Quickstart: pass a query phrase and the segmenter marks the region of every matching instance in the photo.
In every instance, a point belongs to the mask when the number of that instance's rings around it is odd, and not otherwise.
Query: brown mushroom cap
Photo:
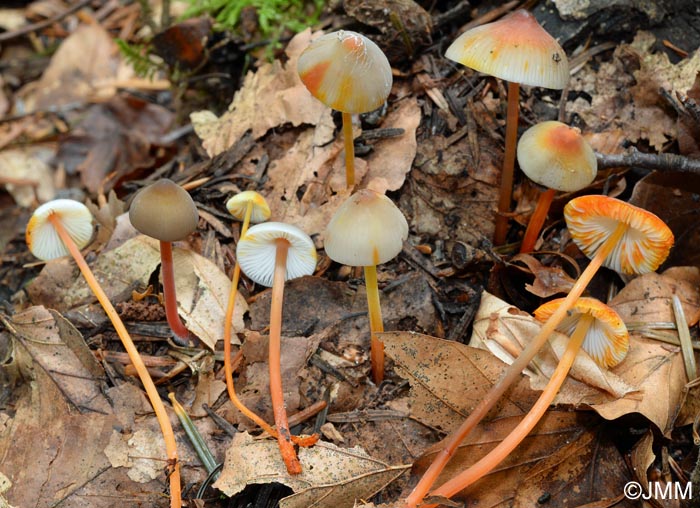
[[[583,314],[590,314],[594,320],[586,334],[582,347],[599,365],[609,368],[619,364],[625,357],[629,349],[629,335],[626,327],[622,319],[612,308],[593,298],[581,297],[556,329],[561,332],[571,336]],[[535,318],[542,322],[546,321],[556,310],[565,298],[561,298],[547,302],[534,311]]]
[[[517,157],[520,168],[530,179],[539,184],[551,189],[568,192],[578,191],[590,184],[595,178],[597,171],[597,161],[593,150],[578,129],[557,121],[546,121],[537,124],[526,130],[520,138],[517,147]]]
[[[624,223],[627,228],[617,245],[602,265],[624,274],[641,274],[655,271],[667,257],[674,242],[673,234],[663,221],[652,213],[623,201],[611,197],[596,195],[589,195],[573,199],[565,206],[564,215],[568,228],[573,240],[588,257],[592,258],[600,247],[613,233],[620,223]]]
[[[553,89],[563,89],[569,81],[569,67],[566,54],[557,41],[541,27],[532,14],[525,10],[520,9],[495,22],[482,25],[465,32],[456,39],[445,53],[446,57],[473,69],[511,82]]]
[[[169,242],[182,240],[196,229],[199,217],[198,211],[189,193],[169,179],[162,179],[140,190],[135,196],[130,206],[129,217],[132,224],[137,230],[146,235],[159,240]]]

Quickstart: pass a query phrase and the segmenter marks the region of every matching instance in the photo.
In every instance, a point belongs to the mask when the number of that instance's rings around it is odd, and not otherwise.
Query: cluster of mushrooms
[[[442,441],[440,452],[404,502],[407,507],[436,505],[422,503],[427,495],[449,498],[487,474],[525,438],[549,407],[581,348],[603,367],[611,368],[623,360],[629,347],[627,330],[619,316],[602,302],[581,296],[601,265],[627,275],[653,272],[665,260],[673,244],[673,234],[658,216],[611,197],[588,195],[570,200],[563,213],[572,239],[591,261],[565,298],[548,302],[534,313],[543,326],[460,427]],[[315,244],[305,232],[290,224],[268,221],[271,209],[259,193],[245,190],[225,203],[231,215],[242,223],[223,330],[225,379],[231,402],[244,414],[277,440],[289,475],[303,471],[294,446],[312,446],[318,436],[291,436],[284,404],[280,364],[283,293],[285,280],[314,274],[317,258]],[[466,31],[447,49],[446,57],[509,82],[505,155],[495,241],[502,242],[506,231],[516,153],[520,168],[535,182],[545,187],[524,236],[520,252],[533,251],[555,191],[576,192],[590,184],[596,176],[595,155],[578,130],[554,121],[539,123],[525,132],[516,147],[519,84],[561,89],[568,83],[569,70],[564,51],[527,11],[519,10],[498,21]],[[347,188],[355,188],[352,115],[375,110],[385,102],[393,85],[390,64],[380,49],[365,36],[346,30],[320,36],[302,54],[298,63],[299,76],[311,93],[326,105],[342,113]],[[384,355],[378,333],[383,331],[376,267],[398,255],[409,232],[405,217],[388,197],[365,188],[352,193],[331,219],[324,234],[325,253],[337,263],[364,268],[368,303],[372,379],[378,384],[384,377]],[[59,199],[38,207],[27,226],[26,239],[31,252],[43,261],[71,254],[113,324],[138,373],[161,426],[170,466],[171,506],[181,507],[179,466],[172,428],[158,393],[126,329],[80,253],[93,236],[92,217],[86,206],[75,201]],[[555,330],[572,337],[551,379],[532,409],[504,440],[477,463],[435,489],[436,480],[460,444],[524,370]],[[275,424],[274,428],[241,403],[234,390],[231,351],[232,318],[241,271],[257,284],[272,288],[269,333],[269,377]],[[136,193],[128,213],[134,228],[160,242],[162,279],[166,316],[176,342],[189,345],[196,339],[178,317],[171,243],[185,238],[198,227],[198,211],[189,194],[175,183],[164,178]],[[368,79],[354,79],[359,74]]]

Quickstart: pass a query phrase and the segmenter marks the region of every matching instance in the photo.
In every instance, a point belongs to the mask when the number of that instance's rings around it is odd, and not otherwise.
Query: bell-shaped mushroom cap
[[[25,235],[27,245],[34,256],[42,260],[49,260],[70,254],[49,219],[49,215],[54,214],[59,217],[62,224],[80,250],[89,243],[93,233],[92,215],[87,207],[82,203],[68,199],[57,199],[43,204],[35,210],[28,223]]]
[[[476,27],[465,32],[456,39],[445,53],[446,57],[473,69],[505,80],[526,85],[555,89],[563,89],[569,81],[569,67],[566,55],[559,43],[540,26],[532,14],[525,10],[518,10],[497,21]]]
[[[368,189],[364,189],[355,193],[340,206],[329,223],[325,232],[324,241],[325,252],[334,261],[351,266],[374,266],[391,260],[401,251],[403,243],[408,235],[408,224],[403,214],[388,197]]]
[[[520,138],[517,147],[517,157],[520,168],[533,181],[548,188],[560,191],[571,192],[581,190],[593,181],[597,172],[597,162],[595,154],[589,144],[581,135],[580,130],[557,121],[545,121],[537,124],[526,130]]]
[[[285,240],[289,242],[286,267],[286,280],[313,274],[317,261],[316,247],[310,237],[300,229],[292,225],[276,222],[269,222],[252,226],[239,241],[236,249],[237,259],[242,271],[253,281],[270,288],[273,283],[277,245],[277,240]]]
[[[139,232],[156,239],[167,242],[182,240],[196,229],[199,217],[198,211],[189,193],[180,186],[168,179],[162,179],[140,190],[134,197],[129,210],[129,217],[132,224]]]
[[[570,337],[583,314],[590,314],[594,319],[585,337],[582,347],[600,366],[610,368],[620,363],[625,357],[629,349],[629,336],[626,326],[620,317],[613,309],[596,299],[583,297],[578,299],[575,305],[556,329]],[[561,298],[546,303],[535,310],[534,314],[537,320],[544,322],[551,316],[565,299]]]
[[[624,223],[628,228],[614,249],[602,265],[624,274],[641,274],[655,271],[667,257],[674,242],[673,234],[663,221],[652,213],[617,199],[604,196],[593,195],[577,197],[565,205],[564,214],[567,226],[574,242],[589,258],[593,257],[598,249],[615,230],[620,223]]]
[[[331,108],[346,113],[363,113],[379,108],[386,100],[392,88],[392,75],[390,65],[385,55],[377,45],[365,36],[351,31],[342,30],[321,36],[310,44],[299,57],[297,69],[301,79],[312,95]]]
[[[267,221],[271,215],[270,209],[264,197],[256,191],[248,190],[239,193],[230,198],[226,203],[226,207],[231,215],[239,221],[243,221],[247,209],[248,203],[252,203],[252,209],[250,221],[253,223],[258,223]]]

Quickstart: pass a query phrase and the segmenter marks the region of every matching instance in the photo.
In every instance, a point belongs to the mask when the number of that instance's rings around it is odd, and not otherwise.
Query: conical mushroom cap
[[[66,199],[57,199],[43,204],[35,210],[27,225],[25,236],[27,245],[34,256],[42,260],[50,260],[70,254],[49,219],[49,215],[54,214],[59,217],[62,224],[80,250],[87,245],[92,237],[93,232],[92,215],[85,205],[77,201]]]
[[[189,193],[169,179],[162,179],[140,190],[134,197],[129,210],[129,217],[132,224],[139,232],[156,239],[167,242],[179,241],[185,238],[196,229],[199,217],[198,211]]]
[[[395,257],[400,252],[408,234],[408,225],[404,216],[389,198],[372,190],[364,189],[355,193],[340,206],[327,226],[324,239],[324,247],[327,255],[334,261],[351,266],[372,266],[387,262]]]
[[[520,138],[517,147],[517,157],[520,168],[533,181],[548,188],[560,191],[571,192],[581,190],[594,180],[597,172],[597,162],[595,154],[578,129],[556,121],[545,121],[537,124],[526,130]]]
[[[378,108],[385,102],[391,90],[393,80],[390,65],[385,55],[377,45],[365,36],[351,31],[343,30],[326,34],[313,41],[301,54],[298,61],[298,71],[300,78],[312,95],[331,108],[346,113],[364,113]]]
[[[542,28],[530,12],[520,9],[497,21],[476,27],[461,34],[446,51],[445,57],[476,70],[511,82],[553,89],[563,89],[569,81],[569,67],[566,54],[557,41]]]
[[[287,257],[285,281],[291,279],[313,274],[318,260],[314,243],[308,235],[300,229],[292,225],[276,222],[268,222],[252,226],[238,242],[236,253],[238,262],[243,272],[253,281],[267,287],[271,287],[273,283],[277,245],[278,240],[283,239],[289,242]]]
[[[600,366],[610,368],[620,363],[625,357],[629,349],[629,336],[626,326],[620,317],[612,308],[593,298],[582,297],[578,299],[574,306],[556,329],[560,332],[570,336],[572,335],[583,314],[590,314],[594,320],[586,334],[582,347]],[[566,299],[560,298],[546,303],[535,310],[534,314],[537,320],[545,322]]]
[[[239,193],[230,198],[226,203],[227,209],[231,215],[239,221],[243,221],[247,209],[248,203],[252,203],[252,209],[250,222],[255,223],[259,223],[267,221],[271,215],[270,209],[264,197],[256,191],[248,190]]]
[[[591,259],[598,249],[613,233],[620,223],[627,225],[627,229],[614,249],[604,262],[604,266],[624,274],[642,274],[655,271],[667,257],[674,242],[673,234],[663,221],[652,213],[623,201],[605,196],[591,195],[574,198],[564,207],[564,217],[573,240],[582,251]]]

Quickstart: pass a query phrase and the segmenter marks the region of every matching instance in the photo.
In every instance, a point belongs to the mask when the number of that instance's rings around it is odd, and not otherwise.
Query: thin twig
[[[92,0],[81,0],[74,5],[70,7],[65,11],[45,20],[24,26],[16,30],[2,33],[0,33],[0,42],[1,42],[13,39],[47,27],[59,21],[69,15],[79,10],[92,2]]]
[[[665,153],[657,154],[653,154],[643,153],[633,148],[623,154],[606,154],[596,153],[596,156],[599,170],[617,167],[636,167],[654,170],[700,173],[700,159],[692,159],[681,155]]]

